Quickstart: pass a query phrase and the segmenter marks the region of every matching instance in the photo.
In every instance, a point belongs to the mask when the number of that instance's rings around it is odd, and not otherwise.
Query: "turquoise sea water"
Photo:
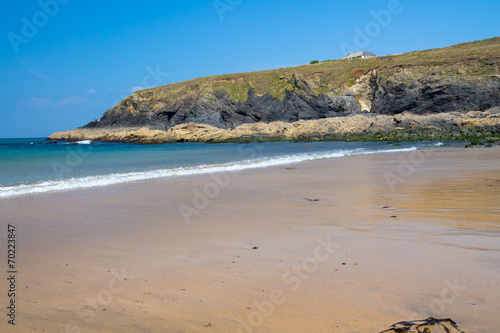
[[[77,143],[59,142],[55,144],[48,144],[41,138],[33,139],[0,139],[0,199],[14,196],[110,185],[134,181],[184,175],[247,169],[289,164],[309,160],[328,158],[343,158],[346,154],[351,155],[387,152],[397,153],[401,151],[428,148],[437,148],[442,145],[432,142],[415,142],[396,144],[369,142],[276,142],[240,144],[236,143],[220,144],[187,143],[154,145],[143,145],[82,141]]]

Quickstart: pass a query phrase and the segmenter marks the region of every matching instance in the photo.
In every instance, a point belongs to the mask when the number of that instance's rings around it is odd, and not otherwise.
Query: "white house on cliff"
[[[365,58],[376,57],[376,56],[373,52],[367,51],[359,51],[361,52],[349,53],[341,59],[350,59],[361,58]]]

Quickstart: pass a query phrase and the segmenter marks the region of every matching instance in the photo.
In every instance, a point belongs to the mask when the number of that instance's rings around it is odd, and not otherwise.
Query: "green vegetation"
[[[309,63],[312,64],[310,65],[315,64],[319,63],[319,60],[314,60]]]
[[[476,75],[492,75],[500,73],[500,37],[468,43],[460,44],[444,48],[397,55],[386,56],[384,61],[379,57],[338,61],[314,61],[314,66],[306,65],[296,67],[254,72],[229,74],[200,78],[171,84],[136,92],[135,95],[144,97],[148,95],[175,104],[189,97],[208,96],[215,94],[226,94],[236,101],[246,101],[250,88],[258,95],[268,94],[276,98],[282,99],[285,95],[287,90],[300,92],[300,88],[293,84],[292,75],[299,76],[308,82],[314,82],[310,86],[312,94],[319,94],[335,90],[339,91],[354,84],[360,73],[364,73],[372,69],[377,69],[380,78],[390,79],[396,69],[419,66],[435,70],[437,75],[471,76]]]
[[[409,132],[405,131],[375,134],[367,134],[349,135],[338,138],[342,141],[382,141],[400,143],[398,142],[429,141],[446,141],[455,140],[462,141],[468,145],[473,145],[494,144],[500,142],[500,133],[492,133],[487,130],[462,128],[460,130],[452,131],[437,130],[414,132]]]
[[[466,148],[477,146],[491,147],[500,144],[500,133],[493,133],[486,129],[477,129],[462,128],[459,130],[450,131],[446,130],[431,130],[416,132],[409,132],[405,131],[386,133],[372,133],[344,135],[338,134],[322,136],[304,136],[291,140],[287,140],[277,137],[267,137],[250,135],[232,139],[216,140],[207,141],[207,143],[238,143],[261,142],[280,142],[284,141],[299,142],[328,141],[337,141],[372,142],[374,141],[385,142],[397,145],[402,142],[433,141],[461,141]],[[181,142],[206,142],[202,140],[184,140]]]

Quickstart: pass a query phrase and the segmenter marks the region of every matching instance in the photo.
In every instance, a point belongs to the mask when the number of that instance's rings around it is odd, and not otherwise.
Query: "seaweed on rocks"
[[[456,332],[461,333],[466,333],[460,329],[456,323],[456,322],[449,318],[442,319],[438,319],[433,317],[428,318],[423,320],[405,321],[400,322],[393,325],[388,329],[379,333],[387,333],[391,332],[398,333],[431,333],[434,331],[431,329],[438,327],[443,330],[448,333]]]

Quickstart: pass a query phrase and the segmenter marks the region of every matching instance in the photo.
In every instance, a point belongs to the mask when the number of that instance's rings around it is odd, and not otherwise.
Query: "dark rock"
[[[405,111],[420,115],[424,114],[457,111],[468,111],[475,110],[482,111],[500,105],[500,77],[496,76],[487,78],[481,77],[441,76],[437,77],[430,75],[424,69],[420,71],[413,70],[415,75],[407,74],[411,71],[399,68],[390,70],[386,75],[390,75],[391,80],[378,77],[372,104],[372,112],[391,115],[401,113]]]

